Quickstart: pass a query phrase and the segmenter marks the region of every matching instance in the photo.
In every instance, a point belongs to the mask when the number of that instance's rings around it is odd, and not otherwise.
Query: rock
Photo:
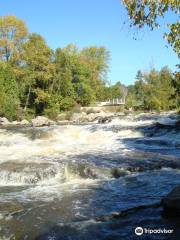
[[[13,203],[1,203],[0,208],[0,212],[4,214],[1,214],[5,217],[12,216],[16,215],[24,210],[22,205],[18,202],[14,201]]]
[[[129,171],[123,169],[117,168],[113,168],[111,171],[112,177],[117,178],[119,178],[125,176],[129,174]]]
[[[23,120],[18,124],[23,125],[29,125],[29,121],[28,121],[25,119]]]
[[[61,112],[63,113],[58,114],[58,119],[57,117],[58,122],[65,121],[67,121],[67,113],[65,112]]]
[[[17,121],[12,121],[11,124],[14,125],[19,125],[19,122]]]
[[[88,122],[92,122],[99,121],[99,123],[103,123],[107,122],[106,123],[111,121],[111,117],[115,116],[114,115],[113,113],[102,111],[104,110],[100,111],[99,110],[93,113],[93,112],[87,114],[86,112],[76,113],[73,114],[71,118],[71,122],[72,121],[76,123]]]
[[[98,119],[98,123],[103,123],[101,124],[105,123],[108,123],[112,121],[111,117],[101,117]]]
[[[73,122],[77,123],[84,122],[88,122],[88,118],[86,113],[84,112],[80,113],[74,113],[71,118],[70,120]]]
[[[34,119],[32,119],[31,123],[32,121],[32,124],[33,127],[37,127],[48,126],[54,124],[54,121],[51,120],[43,116],[38,116]]]
[[[7,118],[4,117],[0,117],[0,125],[9,125],[10,123]]]
[[[164,214],[168,217],[180,217],[180,185],[179,185],[175,187],[167,196],[162,199],[162,203],[164,210]]]

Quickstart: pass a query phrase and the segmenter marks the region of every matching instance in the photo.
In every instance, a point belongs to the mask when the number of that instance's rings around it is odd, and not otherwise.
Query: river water
[[[104,240],[132,240],[140,238],[133,233],[137,226],[149,228],[161,228],[174,229],[174,235],[162,234],[144,235],[140,239],[180,239],[180,221],[173,219],[168,219],[162,215],[162,208],[155,205],[176,185],[180,183],[180,133],[179,118],[175,113],[163,114],[141,114],[114,118],[109,124],[64,125],[36,128],[0,128],[0,240],[10,239],[15,240]]]

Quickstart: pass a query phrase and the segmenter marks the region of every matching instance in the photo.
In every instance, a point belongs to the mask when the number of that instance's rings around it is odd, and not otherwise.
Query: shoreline
[[[63,119],[65,120],[55,120],[55,121],[50,119],[45,116],[38,116],[30,121],[28,121],[24,119],[20,121],[10,121],[6,118],[4,117],[0,117],[0,129],[4,129],[9,128],[7,129],[20,128],[28,128],[45,127],[57,125],[81,125],[96,124],[100,124],[109,123],[114,119],[118,118],[121,119],[126,117],[137,116],[149,116],[156,115],[160,117],[165,117],[165,118],[169,116],[173,118],[172,116],[176,117],[178,122],[180,121],[178,120],[180,115],[178,111],[146,112],[131,112],[127,113],[123,112],[109,112],[101,111],[87,114],[82,111],[78,113],[73,113],[70,119],[69,120]],[[61,113],[59,116],[61,117]]]
[[[173,125],[171,126],[178,124],[179,126],[180,119],[180,115],[178,111],[170,111],[166,112],[162,112],[158,113],[154,112],[133,112],[126,114],[128,113],[121,112],[117,113],[103,112],[94,113],[86,114],[85,116],[84,112],[76,113],[73,114],[71,119],[69,120],[58,120],[54,121],[50,119],[45,116],[38,116],[30,121],[28,121],[24,119],[20,121],[14,121],[10,122],[7,118],[1,118],[0,116],[0,129],[14,129],[29,128],[48,127],[52,126],[73,125],[79,125],[100,124],[106,124],[111,122],[112,120],[117,119],[121,120],[124,118],[133,117],[134,115],[135,119],[134,120],[138,119],[140,117],[148,117],[153,115],[157,115],[157,121],[159,117],[160,118],[163,120],[159,122],[160,125]],[[166,123],[166,118],[169,118],[171,121],[168,123]],[[165,122],[162,121],[165,119]]]

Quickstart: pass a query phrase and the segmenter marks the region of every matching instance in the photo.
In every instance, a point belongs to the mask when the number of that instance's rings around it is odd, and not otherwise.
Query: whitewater
[[[79,240],[83,239],[90,240],[105,240],[135,239],[134,230],[138,224],[148,227],[152,225],[179,228],[179,223],[164,220],[161,216],[161,208],[146,207],[137,212],[129,213],[125,217],[116,218],[112,217],[116,213],[141,206],[153,206],[175,186],[180,183],[180,118],[175,112],[158,114],[135,114],[113,118],[111,122],[106,124],[90,123],[86,124],[56,125],[36,128],[30,127],[0,127],[0,240],[44,239]],[[155,239],[162,239],[162,235],[158,237]]]

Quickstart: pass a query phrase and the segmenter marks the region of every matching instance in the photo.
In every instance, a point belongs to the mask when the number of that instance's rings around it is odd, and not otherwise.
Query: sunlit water
[[[122,240],[137,239],[133,231],[137,225],[155,228],[164,227],[178,229],[179,221],[166,219],[161,216],[161,208],[148,207],[119,218],[112,218],[113,213],[144,205],[151,205],[158,202],[176,185],[180,183],[180,128],[176,114],[143,114],[112,119],[112,123],[104,124],[72,125],[56,126],[37,128],[0,129],[0,240],[7,239],[66,240],[102,240]],[[153,239],[168,239],[169,236],[161,235]],[[178,233],[172,238],[176,239]]]

